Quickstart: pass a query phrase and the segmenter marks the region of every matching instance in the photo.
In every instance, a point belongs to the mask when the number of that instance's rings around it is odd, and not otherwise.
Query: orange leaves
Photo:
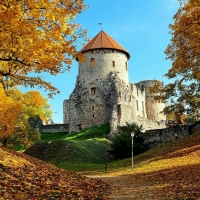
[[[118,167],[112,172],[108,174],[98,177],[111,184],[111,195],[108,199],[124,199],[125,196],[127,200],[128,199],[135,199],[144,200],[148,199],[150,200],[154,199],[159,200],[173,200],[177,199],[183,200],[190,199],[197,200],[200,196],[200,192],[199,188],[200,178],[200,131],[186,138],[178,140],[174,143],[168,144],[158,148],[152,149],[134,158],[135,160],[134,170],[132,173],[131,166],[131,157],[129,160],[129,166],[120,168],[118,162]],[[122,166],[126,162],[121,162]],[[126,169],[128,171],[125,173]]]
[[[0,139],[5,138],[3,137],[7,137],[12,134],[13,134],[14,130],[15,121],[17,117],[21,111],[21,105],[17,103],[11,98],[6,96],[3,89],[1,85],[0,86]]]
[[[28,119],[30,118],[34,118],[38,116],[44,121],[51,117],[51,112],[50,107],[45,98],[37,91],[29,91],[24,94],[15,87],[12,88],[5,91],[3,89],[0,85],[0,139],[6,138],[6,146],[13,147],[18,144],[19,145],[28,147],[29,146],[36,141],[40,140],[40,135],[38,130],[31,129]]]
[[[172,38],[170,43],[165,51],[166,57],[172,61],[172,68],[165,75],[167,78],[172,79],[174,78],[171,83],[165,86],[160,91],[164,94],[163,99],[167,100],[168,105],[170,105],[165,108],[164,112],[168,114],[172,112],[176,113],[179,108],[179,105],[183,105],[185,109],[182,113],[178,112],[177,116],[181,124],[184,120],[183,116],[187,114],[192,120],[190,121],[196,121],[200,116],[199,108],[200,106],[200,95],[199,91],[200,73],[200,42],[199,44],[200,36],[200,28],[199,24],[200,14],[200,1],[198,0],[184,1],[189,2],[182,5],[174,16],[174,24],[169,26]]]
[[[28,79],[28,72],[34,72],[38,73],[45,72],[55,75],[68,69],[68,66],[63,64],[66,60],[66,56],[68,59],[68,63],[71,64],[73,58],[77,56],[76,44],[75,44],[78,38],[87,38],[87,32],[80,29],[80,25],[75,23],[72,19],[83,10],[86,8],[82,0],[76,1],[38,1],[32,0],[26,1],[10,0],[11,1],[2,0],[0,6],[0,43],[1,49],[0,62],[6,62],[10,73],[6,74],[4,73],[5,69],[0,69],[0,76],[7,76],[17,85],[24,85],[24,82],[27,82],[27,85],[36,86],[40,86],[50,90],[51,92],[55,92],[56,88],[52,87],[50,83],[42,82],[36,76],[32,79]]]
[[[6,197],[6,199],[14,199],[18,200],[25,199],[60,199],[67,200],[65,199],[83,200],[102,199],[106,199],[106,191],[109,187],[103,181],[94,179],[90,179],[68,171],[57,168],[51,165],[37,159],[21,154],[16,153],[0,147],[0,152],[3,157],[0,156],[0,197]],[[12,153],[14,157],[18,157],[19,167],[5,165],[4,159],[7,157],[12,156]]]

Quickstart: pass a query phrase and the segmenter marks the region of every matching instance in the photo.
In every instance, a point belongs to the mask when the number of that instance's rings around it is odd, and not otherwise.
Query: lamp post
[[[133,140],[135,133],[134,131],[131,132],[132,142],[132,172],[134,167],[133,156]]]

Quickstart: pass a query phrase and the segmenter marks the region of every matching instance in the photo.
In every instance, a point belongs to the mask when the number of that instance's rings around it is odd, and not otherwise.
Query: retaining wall
[[[198,131],[200,131],[200,121],[197,122],[191,125],[178,126],[173,126],[163,129],[147,130],[145,133],[145,143],[149,145],[149,148],[152,148],[160,146],[168,142],[174,141],[180,139],[178,138],[183,138]]]
[[[40,127],[40,129],[42,133],[47,132],[52,132],[50,133],[54,132],[55,133],[60,132],[69,133],[69,124],[52,124],[50,125],[44,125]]]

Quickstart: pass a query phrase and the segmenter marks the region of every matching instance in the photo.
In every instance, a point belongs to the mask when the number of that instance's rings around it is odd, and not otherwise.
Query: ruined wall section
[[[66,106],[64,110],[69,114],[65,114],[65,118],[67,121],[63,123],[69,122],[69,131],[74,132],[79,131],[86,128],[90,126],[99,125],[103,124],[110,123],[111,114],[112,114],[113,105],[116,104],[117,94],[115,86],[111,80],[111,75],[110,73],[106,79],[96,79],[95,84],[95,94],[92,94],[90,85],[94,85],[94,83],[89,83],[89,86],[85,86],[81,81],[83,79],[79,79],[74,90],[71,95],[69,100],[65,100],[65,104]]]
[[[110,122],[111,126],[111,134],[113,134],[118,131],[118,126],[122,126],[126,125],[126,122],[131,123],[135,123],[143,126],[143,130],[155,129],[156,128],[160,129],[161,128],[165,128],[165,120],[161,121],[157,121],[152,119],[147,119],[146,97],[145,87],[143,85],[143,87],[137,84],[129,83],[128,85],[124,82],[120,78],[117,73],[112,73],[112,77],[113,83],[115,86],[117,93],[117,102],[118,103],[113,106],[112,114]]]
[[[118,126],[122,126],[126,125],[126,122],[133,123],[138,123],[140,122],[140,118],[145,119],[146,119],[147,114],[146,116],[145,93],[136,85],[131,83],[127,84],[122,80],[120,78],[118,73],[112,73],[112,77],[113,83],[115,86],[117,93],[117,104],[114,105],[110,122],[111,126],[111,133],[114,133],[118,131]]]

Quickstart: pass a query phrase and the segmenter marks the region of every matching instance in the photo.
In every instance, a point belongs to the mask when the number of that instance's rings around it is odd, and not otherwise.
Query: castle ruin
[[[154,94],[150,93],[149,87],[153,85],[153,80],[140,81],[139,83],[129,83],[128,78],[128,62],[130,55],[127,51],[106,33],[104,31],[100,31],[80,52],[84,55],[85,61],[83,62],[79,62],[79,69],[77,78],[75,88],[68,99],[64,100],[63,106],[64,122],[65,124],[69,123],[69,132],[77,132],[90,126],[99,125],[110,123],[111,127],[111,134],[117,131],[118,126],[123,126],[127,122],[131,123],[142,124],[145,130],[165,127],[166,116],[162,112],[165,105],[163,102],[154,101]]]

